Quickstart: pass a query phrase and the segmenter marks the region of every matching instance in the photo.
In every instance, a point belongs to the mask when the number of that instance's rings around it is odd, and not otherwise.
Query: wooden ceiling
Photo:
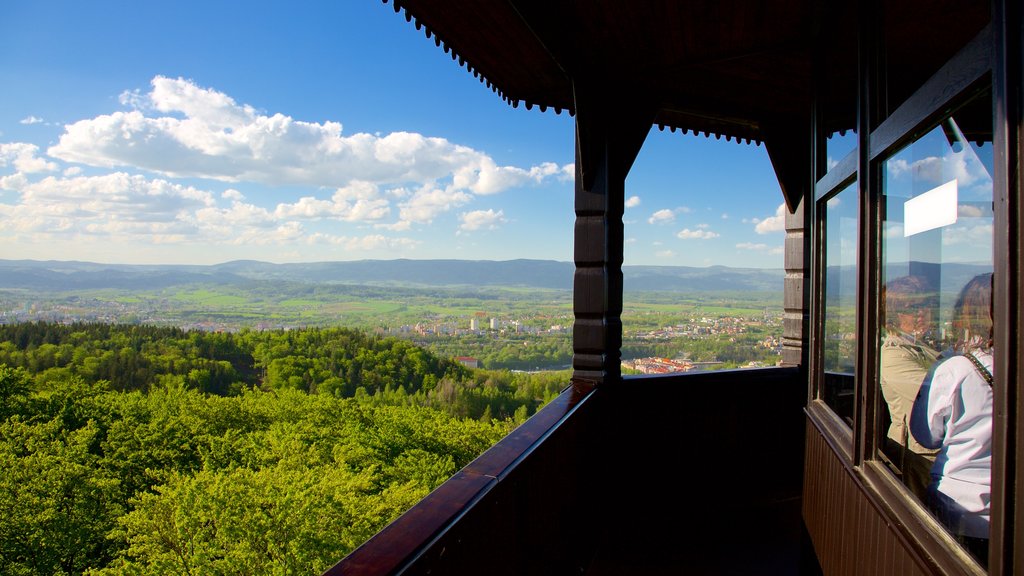
[[[858,16],[867,1],[779,0],[417,0],[390,0],[394,9],[419,28],[442,49],[512,105],[575,114],[576,91],[583,85],[615,95],[626,95],[624,102],[641,102],[656,109],[655,125],[746,141],[764,141],[773,129],[809,117],[813,92],[812,71],[818,65],[823,106],[832,129],[854,128],[856,115]],[[975,0],[903,0],[885,3],[886,13],[872,20],[881,23],[886,49],[892,51],[889,67],[900,66],[900,72],[889,77],[889,98],[903,98],[988,22],[988,2]]]

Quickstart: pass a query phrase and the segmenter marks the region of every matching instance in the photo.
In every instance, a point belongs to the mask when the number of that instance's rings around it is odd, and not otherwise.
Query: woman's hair
[[[954,306],[952,320],[952,326],[956,339],[954,348],[959,351],[969,351],[975,349],[987,349],[992,347],[993,330],[992,313],[992,273],[985,273],[974,277],[963,288]]]

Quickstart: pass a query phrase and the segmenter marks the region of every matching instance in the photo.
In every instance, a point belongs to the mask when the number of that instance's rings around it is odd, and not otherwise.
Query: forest
[[[319,574],[508,433],[566,386],[569,372],[530,374],[470,369],[399,339],[336,327],[214,333],[141,325],[37,323],[0,325],[0,573],[14,575],[69,574]]]

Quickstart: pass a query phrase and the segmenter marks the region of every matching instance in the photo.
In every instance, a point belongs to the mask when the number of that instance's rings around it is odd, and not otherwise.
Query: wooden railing
[[[595,406],[590,401],[595,387],[579,380],[569,385],[558,397],[431,493],[420,502],[325,573],[329,575],[382,575],[404,573],[479,574],[479,566],[490,564],[500,557],[502,563],[518,561],[525,566],[542,555],[544,546],[562,547],[561,535],[545,531],[561,525],[566,515],[576,515],[586,496],[575,489],[580,474],[587,466],[585,454],[575,449],[594,421]]]
[[[794,573],[807,559],[800,507],[806,386],[795,367],[625,378],[596,388],[579,380],[522,425],[329,570],[328,575],[449,574],[618,574],[634,570],[663,571],[682,566],[704,567],[703,573],[715,573],[713,568],[749,561],[751,569],[773,569],[778,573]]]

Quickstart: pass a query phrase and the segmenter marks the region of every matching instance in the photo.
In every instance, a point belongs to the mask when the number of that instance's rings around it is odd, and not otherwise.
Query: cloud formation
[[[373,211],[373,203],[365,201],[369,188],[357,186],[337,190],[332,200],[323,205],[304,198],[292,203],[281,203],[271,210],[246,202],[240,191],[229,189],[220,194],[221,204],[214,193],[162,179],[151,179],[116,171],[108,175],[70,178],[47,177],[37,182],[27,182],[19,188],[22,200],[16,204],[0,204],[0,235],[32,242],[49,242],[61,239],[86,243],[101,240],[129,244],[204,244],[210,246],[239,246],[326,245],[350,251],[383,250],[401,251],[417,247],[422,243],[414,239],[373,234],[363,236],[339,235],[307,229],[307,224],[322,219],[346,220],[363,211]]]
[[[473,231],[483,229],[495,229],[506,221],[503,211],[499,210],[487,209],[489,210],[479,210],[463,213],[460,217],[461,222],[460,231]]]
[[[68,124],[58,143],[47,150],[49,155],[60,160],[104,168],[133,167],[172,178],[197,177],[236,182],[360,191],[360,197],[309,198],[294,209],[346,219],[378,220],[391,213],[381,189],[409,191],[398,212],[405,224],[430,222],[438,213],[466,204],[473,196],[496,194],[515,187],[542,183],[551,179],[572,180],[575,166],[547,162],[527,168],[499,165],[485,153],[439,138],[408,132],[396,132],[382,136],[363,133],[344,135],[340,122],[304,122],[279,113],[268,116],[215,90],[201,87],[189,80],[156,76],[148,93],[138,91],[122,93],[121,103],[131,108]]]
[[[429,225],[442,214],[471,204],[475,198],[554,181],[572,182],[576,166],[544,162],[530,167],[500,166],[486,153],[445,140],[410,132],[344,135],[338,122],[304,122],[279,113],[270,115],[186,79],[156,76],[148,91],[124,92],[119,99],[126,109],[67,124],[58,142],[43,153],[34,143],[0,143],[0,194],[13,191],[0,201],[0,241],[51,243],[61,240],[77,243],[105,242],[218,246],[303,246],[350,251],[407,251],[424,243],[398,233]],[[502,209],[464,211],[458,218],[458,232],[493,229],[507,222]],[[220,191],[182,178],[202,178],[236,184]],[[340,224],[380,230],[374,233],[340,233]],[[275,202],[267,202],[266,188],[286,186]],[[31,115],[22,124],[43,122]]]
[[[695,239],[710,239],[719,237],[719,234],[708,229],[707,225],[699,225],[697,228],[692,230],[688,228],[683,229],[677,233],[677,237],[684,240]]]
[[[755,218],[751,220],[755,225],[755,231],[759,234],[768,234],[774,232],[785,232],[785,224],[786,210],[785,203],[781,203],[776,210],[775,215],[762,219]]]
[[[662,209],[653,213],[648,219],[648,224],[667,224],[675,221],[675,213],[669,209]]]
[[[763,243],[743,242],[745,243],[737,243],[735,248],[742,250],[767,253],[774,255],[778,255],[784,253],[784,247],[779,245],[773,246]]]
[[[625,200],[624,204],[625,208],[632,208],[637,206],[641,204],[641,200],[638,196],[634,195]]]
[[[57,171],[58,167],[56,163],[37,156],[38,148],[35,144],[21,143],[0,143],[0,167],[13,166],[16,171],[26,174]]]
[[[159,76],[153,79],[149,94],[132,93],[121,96],[123,103],[133,106],[133,110],[116,112],[68,125],[58,144],[47,150],[50,155],[61,160],[102,167],[131,166],[173,177],[201,177],[233,182],[244,181],[275,185],[297,185],[337,188],[358,180],[376,184],[423,183],[451,177],[453,186],[475,194],[493,194],[515,186],[564,175],[566,168],[549,162],[529,168],[499,166],[486,154],[445,140],[408,132],[397,132],[382,136],[360,133],[345,137],[340,122],[313,123],[296,120],[282,114],[262,115],[249,105],[240,105],[223,93],[200,87],[190,81]]]

